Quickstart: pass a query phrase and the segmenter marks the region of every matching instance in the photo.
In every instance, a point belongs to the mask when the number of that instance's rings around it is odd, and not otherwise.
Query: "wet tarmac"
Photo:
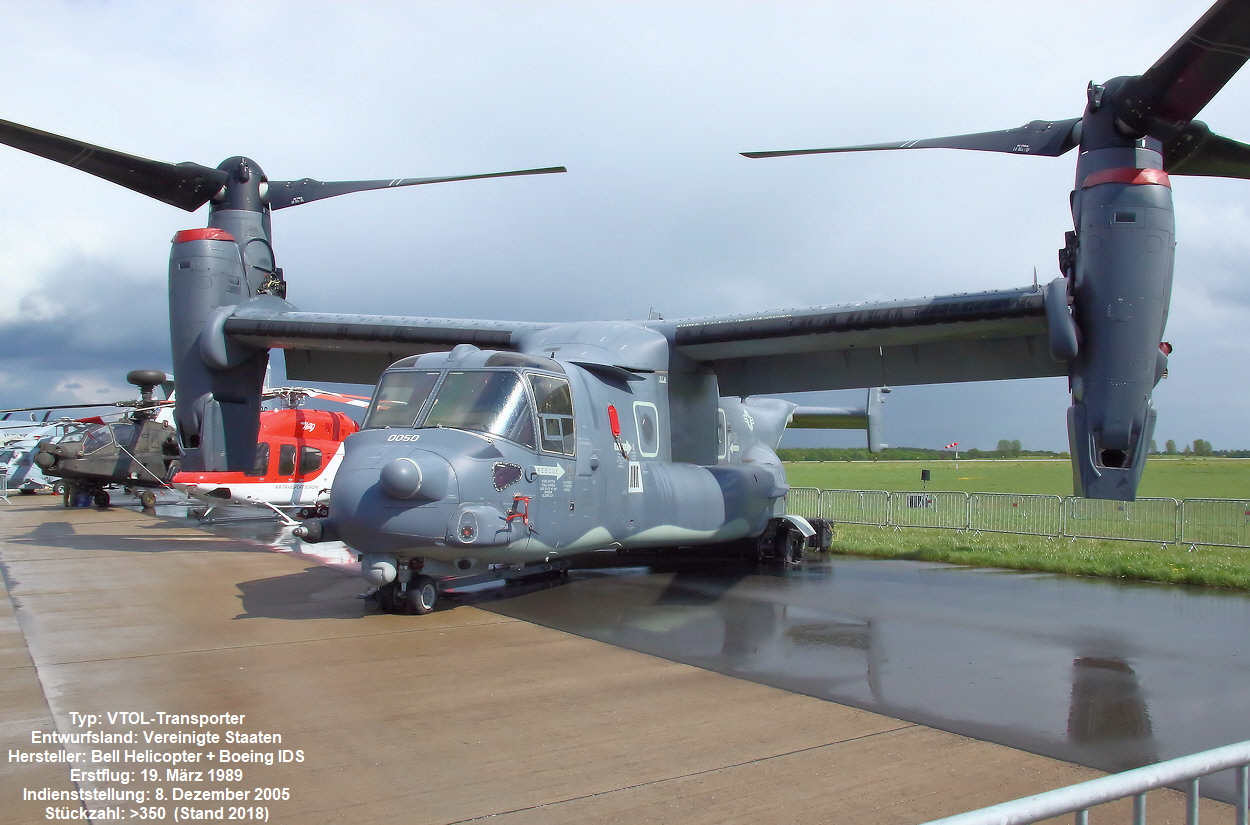
[[[1117,771],[1250,738],[1250,595],[1214,589],[1147,584],[911,562],[817,557],[790,571],[755,571],[728,563],[688,563],[673,571],[647,565],[574,570],[567,583],[496,587],[444,598],[444,608],[467,603],[503,615],[675,661],[1105,771]],[[323,563],[350,568],[350,553],[340,548],[302,545],[272,524],[254,521],[212,526],[212,531],[255,540],[297,554],[321,553]],[[1233,777],[1222,775],[1203,783],[1203,795],[1232,800]]]
[[[1250,738],[1250,596],[1201,589],[1107,582],[1081,578],[962,568],[913,562],[840,558],[807,561],[800,569],[772,575],[732,574],[708,569],[661,573],[646,568],[577,576],[570,586],[498,602],[489,610],[688,664],[1107,771],[1118,771]],[[1206,792],[1229,801],[1233,792],[1231,775],[1204,786]]]
[[[569,585],[486,588],[445,600],[445,608],[423,617],[382,615],[354,596],[362,587],[343,548],[289,546],[272,524],[218,525],[214,536],[185,518],[157,517],[124,506],[71,510],[35,499],[0,506],[0,735],[10,756],[0,766],[0,823],[82,818],[90,799],[135,803],[149,819],[247,818],[283,823],[402,822],[435,825],[486,821],[505,825],[662,822],[709,825],[731,822],[791,822],[911,825],[1095,778],[1100,771],[644,653],[511,617],[498,610],[541,607],[556,613],[607,586],[647,595],[601,604],[599,625],[624,624],[652,633],[683,626],[682,611],[703,622],[708,604],[664,583],[659,602],[646,588],[666,577],[649,568],[578,572]],[[1184,799],[1173,790],[1150,793],[1150,822],[1181,822]],[[1213,800],[1201,801],[1202,822],[1232,822],[1233,809]],[[1125,821],[1131,805],[1126,799],[1097,810],[1093,823]],[[785,592],[789,577],[760,577],[758,583]],[[107,813],[125,818],[128,808],[111,804]],[[715,588],[713,603],[738,586]],[[152,768],[177,762],[194,770]]]

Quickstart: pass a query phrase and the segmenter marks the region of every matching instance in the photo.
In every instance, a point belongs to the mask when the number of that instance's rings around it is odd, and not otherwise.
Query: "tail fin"
[[[881,439],[883,428],[882,414],[883,406],[883,395],[891,391],[889,387],[869,388],[865,406],[861,408],[810,407],[799,406],[793,411],[789,427],[799,429],[863,429],[867,431],[868,449],[872,452],[879,452],[887,446]]]

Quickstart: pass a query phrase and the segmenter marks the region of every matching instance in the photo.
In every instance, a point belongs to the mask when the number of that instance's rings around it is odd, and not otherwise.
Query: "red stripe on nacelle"
[[[174,244],[200,240],[212,240],[229,241],[234,242],[235,238],[229,233],[223,230],[209,227],[209,228],[182,230],[177,232],[172,241]]]
[[[1081,188],[1088,188],[1096,185],[1108,183],[1119,183],[1133,185],[1161,185],[1170,188],[1170,180],[1166,172],[1156,169],[1119,168],[1106,170],[1089,175],[1083,180]]]

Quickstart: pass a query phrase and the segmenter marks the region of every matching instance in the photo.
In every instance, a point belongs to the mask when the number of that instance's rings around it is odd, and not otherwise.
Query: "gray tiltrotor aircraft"
[[[169,266],[173,367],[178,380],[176,421],[187,470],[245,470],[253,463],[267,350],[284,349],[289,378],[378,384],[362,430],[347,438],[327,517],[302,526],[306,540],[341,539],[361,555],[362,569],[385,609],[428,612],[447,583],[559,566],[581,550],[726,545],[788,558],[814,527],[784,511],[787,482],[774,448],[788,422],[871,426],[873,410],[806,412],[759,394],[1064,375],[1070,378],[1073,402],[1068,416],[1076,492],[1090,497],[1131,500],[1135,495],[1154,421],[1150,392],[1167,365],[1160,347],[1173,279],[1173,223],[1169,173],[1250,177],[1250,147],[1212,134],[1193,119],[1250,55],[1250,2],[1221,0],[1145,74],[1090,86],[1083,117],[999,132],[851,149],[947,147],[1055,155],[1079,146],[1072,231],[1060,256],[1062,276],[1044,287],[679,320],[537,323],[299,312],[290,303],[270,245],[270,210],[347,192],[444,179],[344,183],[270,182],[252,160],[234,157],[215,168],[150,161],[0,120],[0,141],[64,163],[189,210],[210,203],[208,227],[175,235]]]

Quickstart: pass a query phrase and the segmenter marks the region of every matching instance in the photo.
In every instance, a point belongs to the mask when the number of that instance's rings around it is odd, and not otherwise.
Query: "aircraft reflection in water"
[[[1067,736],[1074,742],[1106,753],[1100,759],[1100,763],[1114,765],[1112,770],[1120,771],[1160,761],[1155,748],[1153,727],[1138,675],[1124,658],[1100,656],[1079,656],[1072,661],[1072,688]]]
[[[1167,614],[1190,632],[1209,623],[1246,615],[1250,599],[1228,599],[1229,615],[1212,617],[1200,598],[1178,606],[1154,588],[1131,589],[1136,606],[1127,616],[1119,608],[1128,594],[1120,584],[841,558],[808,561],[804,566],[766,575],[721,565],[683,566],[673,573],[644,568],[579,572],[573,586],[482,605],[496,612],[664,658],[1109,771],[1133,767],[1227,742],[1226,713],[1243,702],[1240,696],[1194,697],[1193,684],[1215,684],[1243,669],[1226,651],[1242,646],[1233,633],[1206,635],[1213,645],[1196,666],[1178,666],[1174,645],[1188,643],[1159,632],[1142,617]],[[1197,739],[1159,741],[1147,695],[1163,709],[1171,735]],[[1215,726],[1189,716],[1195,706],[1206,706]],[[1144,663],[1130,663],[1124,651],[1130,648]]]

